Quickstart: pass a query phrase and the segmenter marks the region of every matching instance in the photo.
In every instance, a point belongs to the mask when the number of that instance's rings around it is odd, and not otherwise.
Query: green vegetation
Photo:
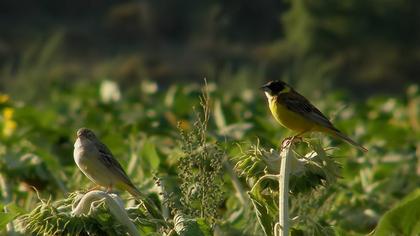
[[[151,235],[155,232],[180,235],[224,233],[231,235],[253,235],[274,234],[269,230],[263,231],[261,227],[272,228],[278,220],[278,183],[271,178],[259,179],[264,175],[275,175],[279,169],[279,154],[277,150],[282,139],[290,134],[275,123],[268,112],[264,98],[259,90],[246,89],[232,93],[214,83],[209,83],[203,98],[200,85],[175,85],[161,87],[150,81],[144,81],[135,93],[125,94],[112,80],[94,84],[77,83],[64,90],[53,90],[48,101],[37,104],[12,99],[6,93],[1,96],[2,123],[1,162],[2,209],[0,224],[2,231],[33,232],[82,232],[118,234],[126,230],[101,202],[94,203],[90,213],[80,218],[71,214],[78,194],[93,186],[75,166],[72,155],[76,129],[83,126],[92,128],[111,149],[140,189],[160,204],[167,222],[161,222],[147,214],[141,204],[134,204],[126,193],[121,193],[129,216],[140,232]],[[334,110],[335,124],[363,144],[370,150],[365,155],[350,146],[324,136],[315,134],[295,147],[297,159],[291,162],[290,207],[292,233],[309,235],[366,234],[373,230],[385,212],[396,206],[400,210],[392,210],[381,222],[380,232],[404,232],[414,236],[418,227],[414,219],[400,225],[391,219],[408,219],[418,213],[404,209],[418,207],[418,194],[413,193],[409,199],[402,201],[404,197],[418,190],[419,182],[418,174],[419,118],[420,94],[417,86],[412,85],[403,99],[379,97],[373,97],[363,104],[350,103],[343,109],[344,100],[332,93],[326,99],[313,101],[329,114]]]

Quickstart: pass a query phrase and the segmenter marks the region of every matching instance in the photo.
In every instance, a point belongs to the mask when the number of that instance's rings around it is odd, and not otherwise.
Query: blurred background
[[[56,1],[52,0],[36,1],[24,0],[18,1],[2,0],[0,4],[0,53],[1,87],[20,96],[34,96],[34,88],[41,87],[38,92],[52,84],[67,84],[79,80],[93,80],[110,78],[126,88],[145,78],[165,85],[182,81],[202,81],[204,77],[214,81],[248,80],[253,85],[261,81],[281,79],[291,82],[302,90],[311,90],[315,88],[330,89],[333,85],[341,88],[356,89],[358,97],[375,93],[398,94],[404,91],[409,83],[418,82],[420,55],[420,2],[413,0],[377,0],[369,1],[357,0],[312,2],[304,0],[263,1],[240,0],[218,1],[173,1],[151,0],[127,1],[96,0],[82,1]],[[27,93],[21,93],[29,81],[39,81],[30,85]]]

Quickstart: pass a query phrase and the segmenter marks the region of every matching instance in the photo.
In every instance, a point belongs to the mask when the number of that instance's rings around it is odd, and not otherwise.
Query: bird
[[[79,168],[91,181],[100,186],[106,187],[108,192],[111,192],[114,186],[126,190],[135,197],[141,195],[140,191],[135,187],[118,161],[116,160],[111,152],[106,145],[101,142],[96,136],[92,130],[86,128],[82,128],[77,131],[77,139],[74,146],[74,160]]]
[[[157,215],[156,206],[141,192],[136,188],[118,161],[114,157],[109,148],[98,139],[93,131],[87,128],[81,128],[77,130],[77,139],[74,145],[74,151],[73,155],[76,164],[83,173],[95,184],[106,188],[108,193],[111,192],[113,187],[125,190],[137,199],[143,202],[145,206],[152,214]]]
[[[368,150],[360,144],[350,138],[335,127],[328,118],[307,99],[292,88],[291,86],[284,82],[279,80],[275,80],[264,84],[261,88],[264,92],[267,98],[269,104],[269,108],[275,120],[283,126],[298,133],[293,137],[301,137],[303,134],[311,132],[319,132],[326,133],[343,140],[362,151],[367,152]]]

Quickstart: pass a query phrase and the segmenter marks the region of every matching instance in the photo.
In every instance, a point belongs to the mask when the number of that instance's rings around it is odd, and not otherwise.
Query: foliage
[[[183,154],[180,159],[178,166],[179,170],[181,196],[180,201],[182,206],[180,210],[185,214],[193,217],[202,218],[213,224],[219,218],[218,213],[218,209],[223,199],[222,180],[222,163],[225,155],[218,144],[212,144],[207,142],[207,130],[210,114],[209,94],[205,89],[202,96],[200,104],[203,110],[202,118],[197,113],[197,121],[194,122],[192,130],[187,133],[181,129],[182,142],[181,147]]]
[[[126,94],[120,86],[108,86],[111,80],[107,79],[108,92],[118,91],[119,96],[102,96],[106,91],[101,83],[76,83],[63,91],[60,86],[50,92],[51,99],[30,103],[5,94],[0,106],[3,130],[6,120],[13,120],[15,127],[0,136],[1,201],[4,211],[0,214],[2,233],[26,229],[34,234],[59,229],[117,233],[126,232],[103,204],[99,204],[97,213],[76,219],[69,214],[75,194],[65,195],[67,191],[88,189],[90,183],[75,166],[72,156],[75,129],[85,126],[96,131],[103,142],[108,145],[135,183],[157,203],[161,203],[167,227],[160,231],[139,205],[127,204],[125,208],[139,231],[147,235],[160,234],[180,234],[185,230],[204,234],[263,235],[257,213],[267,212],[267,220],[260,221],[271,228],[276,221],[278,212],[277,197],[278,186],[270,177],[255,183],[264,175],[277,175],[279,163],[277,147],[282,139],[288,136],[275,122],[267,111],[263,98],[257,90],[247,89],[230,93],[228,87],[209,83],[207,89],[211,102],[204,102],[206,109],[212,109],[212,113],[192,111],[192,107],[200,107],[200,86],[195,84],[175,85],[165,88],[151,81],[146,81]],[[343,233],[353,235],[370,233],[384,214],[419,186],[417,153],[420,133],[418,122],[420,98],[418,86],[408,87],[407,95],[401,98],[374,96],[362,104],[356,103],[343,108],[343,104],[350,104],[345,96],[333,93],[321,100],[312,100],[327,115],[336,111],[334,122],[340,129],[365,145],[370,151],[364,155],[350,146],[323,135],[313,135],[297,145],[290,183],[290,210],[293,233],[307,235]],[[400,210],[391,217],[403,217],[407,212]],[[195,202],[205,196],[206,205]],[[40,198],[30,186],[35,186]]]
[[[110,214],[108,209],[109,203],[105,204],[106,200],[99,198],[87,203],[86,213],[81,213],[75,214],[76,209],[81,207],[77,206],[83,195],[76,193],[72,193],[67,198],[53,202],[50,200],[46,201],[42,200],[40,204],[34,209],[20,218],[21,230],[23,232],[39,235],[41,234],[62,235],[121,235],[127,232],[126,226],[120,220],[116,220],[116,215]],[[148,220],[144,212],[139,205],[127,209],[129,215],[135,214],[137,218],[144,219],[135,222],[144,227],[148,227],[155,228],[153,221]]]
[[[181,236],[193,235],[202,236],[206,236],[211,235],[211,233],[210,229],[205,222],[205,219],[201,218],[196,219],[186,218],[185,215],[179,214],[178,214],[174,216],[175,226],[175,231]]]
[[[402,200],[399,204],[390,210],[391,211],[386,212],[379,222],[374,234],[373,235],[377,236],[393,234],[398,235],[417,235],[420,231],[420,223],[418,219],[420,218],[420,190],[418,189],[413,192]]]
[[[280,158],[286,158],[272,149],[268,152],[258,144],[253,145],[239,157],[235,167],[238,172],[247,178],[247,182],[251,184],[251,190],[249,194],[257,215],[258,220],[266,235],[276,235],[274,231],[278,216],[280,207],[277,201],[279,192],[278,186],[280,165]],[[308,141],[304,141],[303,145],[308,145],[309,149],[304,156],[296,152],[297,148],[293,147],[292,154],[287,158],[290,158],[290,175],[289,186],[291,195],[292,209],[292,214],[295,220],[295,227],[300,225],[305,226],[306,231],[313,228],[317,228],[322,232],[326,226],[320,226],[317,221],[308,221],[306,217],[305,207],[301,206],[299,201],[309,195],[313,195],[323,191],[321,188],[329,187],[336,182],[339,175],[340,166],[332,157],[326,154],[325,150],[321,147],[319,143],[312,143]],[[318,209],[325,208],[324,204],[330,204],[327,202],[317,202],[314,207]]]

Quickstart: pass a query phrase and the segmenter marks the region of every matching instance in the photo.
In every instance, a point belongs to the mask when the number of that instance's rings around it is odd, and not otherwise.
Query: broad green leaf
[[[251,200],[255,209],[258,221],[262,228],[265,234],[265,235],[270,236],[274,235],[274,221],[273,217],[271,217],[267,208],[264,204],[264,201],[260,201],[259,197],[256,197],[251,194],[250,193]]]
[[[10,221],[14,220],[16,217],[22,214],[23,214],[23,210],[13,204],[10,204],[6,206],[7,210],[7,212],[0,212],[0,231],[2,231]],[[0,205],[1,209],[3,209],[3,206]]]
[[[276,203],[273,200],[272,196],[265,197],[261,194],[262,190],[261,185],[259,180],[255,185],[249,193],[252,202],[257,216],[258,221],[264,231],[265,235],[270,236],[274,235],[274,226],[277,221],[278,211]]]
[[[149,140],[145,141],[145,142],[141,151],[141,158],[150,164],[150,167],[154,170],[155,170],[159,167],[160,161],[160,159],[156,149],[156,145],[151,141]]]
[[[204,218],[200,218],[196,219],[196,221],[202,233],[203,232],[205,236],[209,235],[208,236],[212,235],[211,233],[211,229],[209,225],[207,223]]]
[[[414,236],[420,234],[420,189],[418,189],[409,195],[400,203],[392,209],[385,213],[381,219],[375,231],[374,236],[401,235]]]
[[[17,215],[13,213],[10,213],[0,212],[0,231],[4,229],[8,223],[14,219]]]

